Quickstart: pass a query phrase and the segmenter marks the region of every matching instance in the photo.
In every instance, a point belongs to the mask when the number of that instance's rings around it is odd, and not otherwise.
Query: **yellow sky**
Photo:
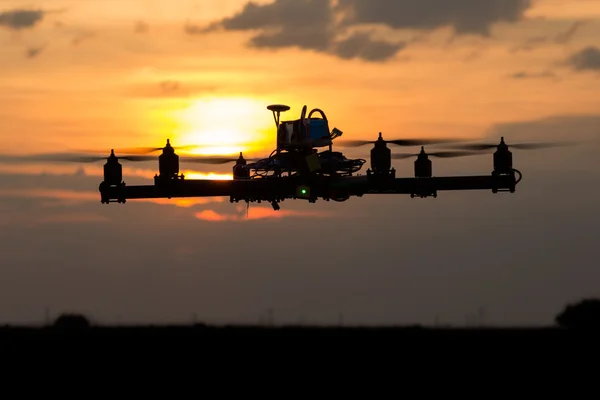
[[[577,73],[559,64],[563,58],[600,38],[600,24],[593,21],[581,27],[567,44],[546,43],[531,51],[510,51],[532,38],[556,35],[569,29],[575,19],[600,17],[600,1],[539,0],[527,13],[532,20],[515,25],[497,25],[492,39],[468,37],[449,42],[451,31],[444,28],[431,33],[425,41],[413,43],[390,61],[377,63],[340,59],[330,55],[290,48],[275,51],[249,48],[246,43],[253,33],[214,32],[203,35],[189,35],[184,32],[185,23],[204,25],[242,10],[244,0],[215,1],[110,0],[99,2],[52,0],[43,2],[43,8],[51,11],[36,28],[18,31],[0,29],[2,76],[0,83],[1,117],[6,121],[0,128],[0,139],[14,143],[17,152],[57,151],[66,146],[72,149],[162,145],[168,137],[176,144],[201,143],[222,146],[216,149],[248,149],[261,140],[265,157],[274,147],[274,125],[267,104],[284,103],[293,107],[285,117],[298,118],[302,106],[323,108],[332,124],[345,132],[345,138],[375,138],[379,130],[391,136],[480,136],[493,123],[534,119],[551,115],[594,113],[600,104],[600,80],[592,73]],[[0,1],[0,11],[32,6],[32,1]],[[541,76],[529,79],[512,79],[507,76],[523,71]],[[41,50],[34,58],[24,56],[31,49]],[[542,76],[551,69],[559,79]],[[136,24],[147,28],[141,33],[135,33]],[[398,33],[398,37],[414,37],[407,33]]]

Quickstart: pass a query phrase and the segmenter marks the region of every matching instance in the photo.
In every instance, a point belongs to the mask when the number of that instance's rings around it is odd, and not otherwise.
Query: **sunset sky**
[[[101,205],[98,191],[103,163],[55,165],[0,163],[0,274],[0,322],[36,322],[43,318],[44,309],[82,311],[101,321],[187,321],[193,315],[211,322],[255,321],[270,307],[281,322],[336,322],[340,312],[348,323],[431,323],[437,316],[441,322],[463,324],[466,316],[484,307],[489,324],[548,324],[565,304],[587,296],[600,296],[597,243],[600,165],[598,158],[600,130],[600,0],[266,0],[249,3],[244,0],[0,0],[0,134],[6,155],[89,149],[104,151],[135,146],[194,145],[205,154],[238,153],[266,157],[275,147],[274,122],[267,105],[281,102],[292,107],[283,119],[298,119],[303,105],[324,110],[331,124],[344,132],[343,139],[376,139],[379,131],[387,138],[458,137],[513,142],[528,140],[576,140],[584,145],[532,152],[514,150],[515,166],[525,175],[515,194],[444,192],[436,199],[419,200],[401,196],[368,196],[341,203],[286,201],[278,213],[255,203],[249,207],[230,204],[227,198],[133,201],[123,205]],[[491,173],[491,155],[452,160],[434,160],[434,175],[475,175]],[[125,180],[129,185],[151,183],[158,163],[124,163]],[[217,168],[182,165],[189,177],[228,179],[232,165]],[[393,162],[400,176],[412,176],[412,160]],[[340,150],[367,159],[370,147]]]

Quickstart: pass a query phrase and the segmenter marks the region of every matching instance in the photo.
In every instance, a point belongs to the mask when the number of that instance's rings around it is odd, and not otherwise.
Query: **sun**
[[[190,106],[180,111],[178,118],[181,128],[181,135],[178,135],[178,142],[182,145],[197,145],[198,149],[188,150],[193,154],[235,154],[241,152],[259,151],[269,146],[271,142],[275,143],[273,119],[264,103],[258,100],[243,98],[205,98],[194,100]]]

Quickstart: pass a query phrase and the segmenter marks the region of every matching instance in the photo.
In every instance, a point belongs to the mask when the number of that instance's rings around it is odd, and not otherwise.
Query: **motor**
[[[179,156],[175,153],[174,148],[170,145],[170,141],[168,138],[166,145],[163,149],[163,153],[159,157],[159,176],[162,177],[172,178],[177,176],[179,173]]]
[[[247,163],[245,159],[243,157],[242,152],[240,152],[240,156],[233,167],[233,178],[236,179],[249,179],[250,177],[250,173],[249,169],[245,167]]]
[[[122,165],[119,162],[117,157],[116,157],[113,148],[110,155],[107,159],[107,161],[104,165],[104,181],[106,185],[111,186],[116,186],[121,184],[123,179]]]
[[[386,146],[386,142],[382,138],[382,134],[380,131],[379,137],[371,151],[371,170],[376,174],[388,174],[391,168],[391,150]]]
[[[432,161],[428,157],[424,150],[424,147],[421,147],[421,151],[414,163],[415,177],[420,178],[428,178],[432,177]]]
[[[117,188],[117,203],[125,203],[126,200],[123,194],[123,189],[125,185],[123,178],[122,166],[119,162],[114,152],[113,148],[110,155],[107,159],[107,161],[104,165],[104,179],[99,186],[99,190],[101,194],[101,204],[109,204],[111,201],[110,194],[111,192],[115,193],[113,188]]]
[[[502,136],[501,141],[493,155],[494,170],[494,174],[500,175],[505,174],[511,174],[513,171],[513,162],[512,153],[509,149],[504,140]]]

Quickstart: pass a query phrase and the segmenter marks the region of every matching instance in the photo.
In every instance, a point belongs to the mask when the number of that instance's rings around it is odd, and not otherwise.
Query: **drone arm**
[[[100,192],[103,201],[114,201],[126,199],[172,198],[195,197],[220,197],[227,196],[238,199],[269,200],[276,198],[294,198],[297,187],[301,184],[298,180],[290,178],[277,178],[279,179],[233,180],[189,180],[169,182],[164,184],[129,186],[101,186]],[[514,174],[506,175],[460,176],[423,178],[386,178],[382,179],[365,176],[358,176],[335,178],[329,178],[313,186],[312,194],[317,197],[323,197],[334,193],[352,196],[361,196],[365,194],[411,194],[428,193],[439,191],[487,190],[498,191],[514,191],[516,184],[521,180],[521,173],[514,171],[520,176],[517,180]]]
[[[376,194],[410,194],[423,193],[427,194],[439,191],[457,191],[480,190],[503,191],[514,191],[516,185],[520,180],[520,174],[517,180],[514,175],[501,175],[463,176],[438,177],[426,178],[398,178],[390,180],[374,181],[369,185],[369,190],[365,193]]]

